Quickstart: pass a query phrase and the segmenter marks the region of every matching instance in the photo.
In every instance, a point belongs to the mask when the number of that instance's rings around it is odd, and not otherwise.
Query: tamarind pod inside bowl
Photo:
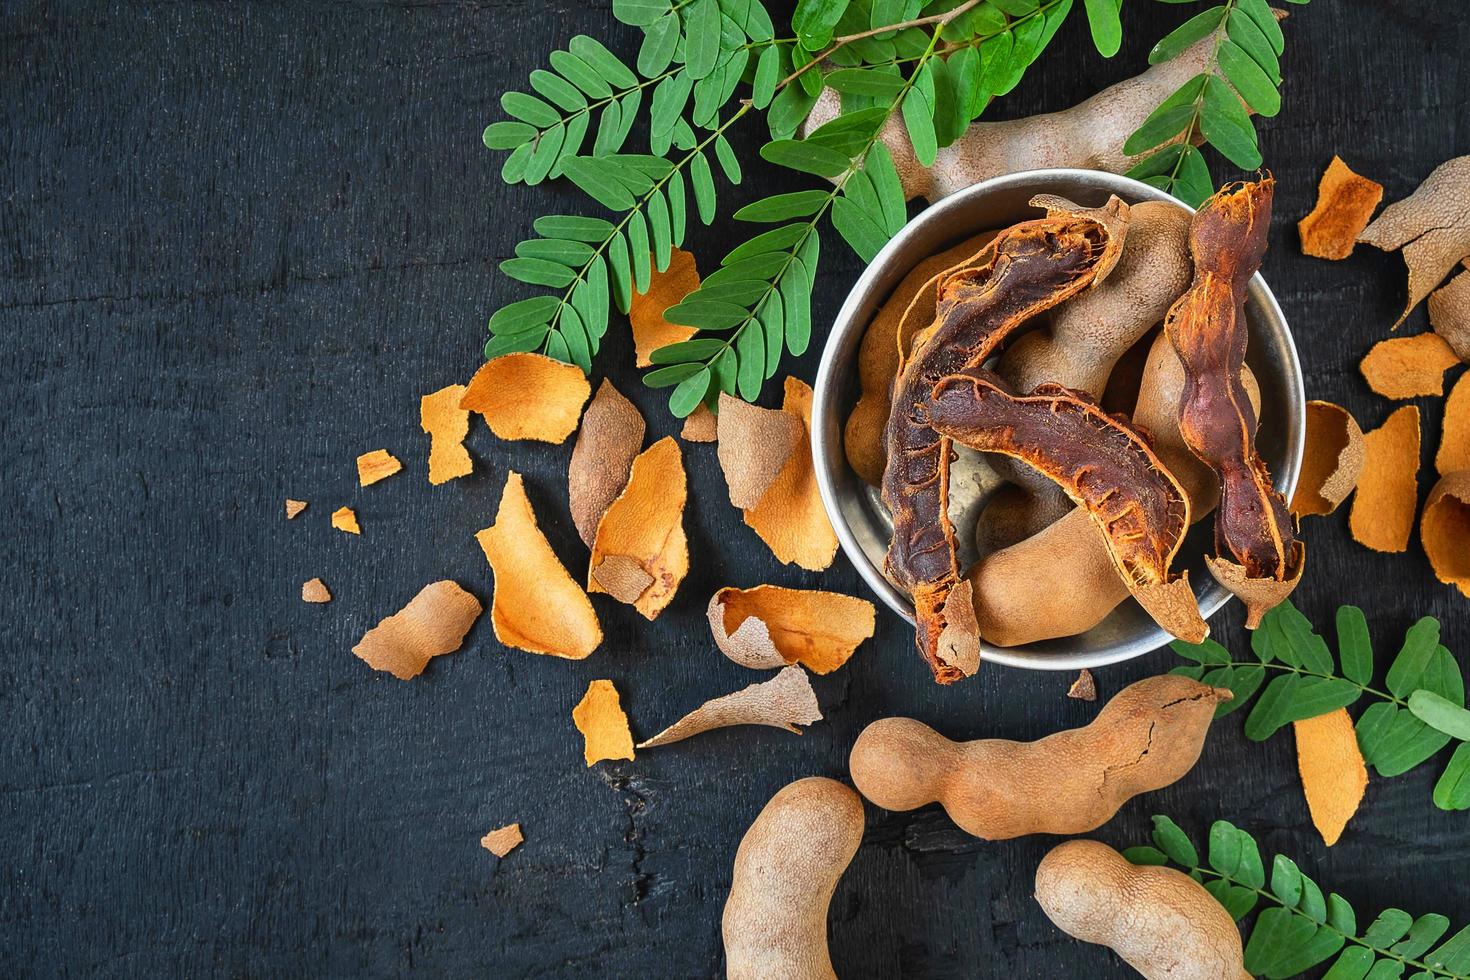
[[[1084,207],[1102,206],[1111,193],[1128,203],[1174,199],[1147,184],[1114,174],[1077,169],[1026,171],[983,181],[924,210],[882,249],[853,287],[833,323],[822,354],[814,392],[812,427],[814,463],[821,496],[842,548],[865,581],[890,609],[912,622],[914,610],[907,594],[885,575],[884,562],[892,532],[891,518],[879,494],[851,470],[843,448],[843,428],[859,394],[857,352],[870,320],[907,272],[926,258],[980,232],[1002,228],[1042,214],[1028,203],[1036,194],[1056,194]],[[1246,361],[1260,383],[1261,397],[1258,447],[1277,487],[1289,500],[1298,478],[1305,436],[1304,385],[1295,344],[1280,308],[1260,274],[1251,281],[1246,309],[1250,340]],[[1094,628],[1073,636],[1004,648],[982,643],[983,661],[1031,669],[1074,670],[1120,662],[1151,652],[1172,639],[1131,599],[1119,606]],[[951,470],[949,513],[959,543],[962,568],[974,562],[973,532],[979,513],[1002,481],[980,455],[957,446],[959,456]],[[1231,596],[1208,572],[1204,559],[1213,552],[1212,521],[1195,524],[1174,560],[1175,570],[1188,570],[1202,616],[1208,620]],[[1043,593],[1047,582],[1028,584]]]

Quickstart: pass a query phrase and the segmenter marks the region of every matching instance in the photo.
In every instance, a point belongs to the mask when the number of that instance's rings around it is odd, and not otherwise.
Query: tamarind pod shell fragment
[[[1191,250],[1195,265],[1194,283],[1168,312],[1164,330],[1184,367],[1186,382],[1179,400],[1179,429],[1190,450],[1216,473],[1222,494],[1215,525],[1216,551],[1241,569],[1239,574],[1220,567],[1216,576],[1223,586],[1257,605],[1250,611],[1254,619],[1289,593],[1299,577],[1304,553],[1297,545],[1285,498],[1273,488],[1269,471],[1255,446],[1256,415],[1241,377],[1248,337],[1244,307],[1250,280],[1257,271],[1266,248],[1274,183],[1270,177],[1225,186],[1196,213],[1191,227]],[[1247,584],[1257,580],[1270,580],[1270,589]]]
[[[1110,556],[1131,591],[1170,633],[1199,642],[1208,632],[1186,581],[1170,576],[1170,565],[1190,525],[1190,503],[1183,489],[1133,426],[1104,412],[1086,396],[1057,384],[1043,383],[1027,396],[1014,395],[996,375],[978,368],[939,380],[925,409],[936,432],[977,450],[998,453],[1024,461],[1058,485],[1091,516],[1107,537]],[[1156,590],[1173,582],[1181,583],[1186,601],[1171,601]]]
[[[1056,733],[1031,743],[992,738],[955,743],[917,720],[899,717],[876,720],[861,733],[850,754],[849,767],[856,789],[877,806],[894,811],[908,811],[938,801],[961,830],[984,840],[1004,840],[1035,833],[1074,834],[1090,831],[1108,821],[1133,796],[1170,785],[1187,773],[1198,759],[1218,702],[1230,700],[1232,692],[1168,673],[1135,682],[1113,696],[1088,726]]]
[[[1108,946],[1147,980],[1248,980],[1240,933],[1229,913],[1202,885],[1178,870],[1160,866],[1135,866],[1107,844],[1090,840],[1071,840],[1056,846],[1043,859],[1037,869],[1034,894],[1038,903],[1057,928],[1081,941]]]
[[[943,662],[936,651],[946,624],[942,609],[959,576],[954,530],[947,513],[951,444],[929,426],[924,410],[934,384],[948,374],[983,364],[1005,338],[1030,318],[1062,302],[1104,277],[1116,262],[1126,224],[1127,206],[1113,197],[1105,208],[1071,212],[1055,210],[1045,218],[1021,223],[999,234],[986,252],[985,264],[957,272],[938,282],[935,321],[927,339],[914,352],[897,381],[885,437],[888,455],[882,489],[883,501],[894,517],[894,532],[888,555],[888,571],[910,595],[915,606],[917,646],[938,683],[951,683],[965,676],[958,667]]]
[[[737,850],[731,887],[722,918],[727,980],[836,980],[827,944],[827,912],[837,884],[860,845],[865,822],[862,804],[855,792],[830,778],[810,777],[789,784],[775,794],[748,829]]]

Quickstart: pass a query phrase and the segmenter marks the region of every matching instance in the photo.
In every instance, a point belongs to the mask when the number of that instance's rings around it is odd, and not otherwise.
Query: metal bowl
[[[850,469],[843,447],[843,427],[859,393],[856,359],[860,342],[873,315],[903,277],[923,259],[984,230],[1003,228],[1041,214],[1027,202],[1038,193],[1057,194],[1084,206],[1101,206],[1111,193],[1129,203],[1174,199],[1149,185],[1114,174],[1074,169],[1050,169],[1003,176],[974,185],[926,209],[885,246],[855,284],[837,316],[823,352],[816,382],[812,425],[815,468],[823,502],[846,555],[875,593],[894,611],[913,622],[913,610],[908,595],[883,574],[892,523],[879,495]],[[1246,309],[1250,338],[1247,361],[1260,383],[1262,403],[1258,448],[1274,475],[1275,486],[1289,498],[1296,484],[1304,445],[1304,387],[1295,346],[1281,310],[1260,274],[1252,280]],[[1120,605],[1101,623],[1083,634],[1007,648],[983,644],[983,660],[1009,666],[1049,670],[1073,670],[1120,662],[1151,652],[1172,639],[1131,599]],[[962,449],[952,474],[950,511],[966,566],[974,559],[973,530],[977,515],[999,480],[980,455]],[[1176,567],[1188,568],[1202,615],[1208,619],[1232,597],[1207,571],[1202,558],[1212,549],[1212,521],[1196,523],[1176,558]]]

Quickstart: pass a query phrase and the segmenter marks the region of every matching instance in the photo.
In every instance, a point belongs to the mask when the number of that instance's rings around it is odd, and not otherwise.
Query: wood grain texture
[[[799,738],[776,730],[725,730],[588,771],[569,712],[594,676],[615,681],[639,738],[756,677],[718,655],[702,624],[715,588],[770,583],[864,594],[844,559],[820,576],[779,565],[728,504],[712,446],[687,445],[691,575],[659,621],[595,596],[608,641],[587,663],[562,662],[501,648],[483,616],[463,647],[408,684],[369,670],[349,652],[364,630],[435,579],[452,578],[488,601],[490,576],[471,534],[490,523],[507,469],[520,471],[553,547],[575,573],[586,556],[565,508],[569,447],[500,443],[476,422],[474,476],[430,488],[418,397],[471,375],[490,310],[521,293],[494,269],[542,212],[584,204],[569,188],[506,188],[478,133],[499,114],[495,100],[575,31],[591,32],[631,58],[635,39],[600,2],[7,3],[0,10],[0,337],[5,533],[0,536],[0,967],[7,976],[713,976],[723,969],[718,925],[737,841],[777,788],[802,775],[844,776],[846,754],[860,728],[882,714],[912,714],[954,738],[1033,737],[1088,721],[1098,707],[1064,697],[1071,676],[986,668],[975,681],[938,689],[913,657],[905,624],[880,611],[877,635],[834,675],[813,679],[828,718]],[[1308,396],[1342,402],[1370,429],[1392,408],[1365,388],[1355,363],[1396,317],[1405,291],[1401,259],[1366,248],[1340,264],[1300,256],[1294,229],[1334,151],[1400,199],[1440,161],[1465,152],[1470,122],[1463,16],[1456,3],[1326,1],[1290,9],[1284,115],[1263,125],[1263,152],[1280,184],[1266,272],[1304,348]],[[1112,953],[1065,939],[1034,906],[1031,879],[1049,838],[988,845],[964,836],[933,806],[907,815],[870,811],[866,840],[832,902],[832,954],[839,976],[1029,978],[1129,975]],[[1288,737],[1248,744],[1231,718],[1180,784],[1133,801],[1097,836],[1118,845],[1144,840],[1151,812],[1170,812],[1192,831],[1229,816],[1355,902],[1362,914],[1389,904],[1470,920],[1470,884],[1444,869],[1470,863],[1466,818],[1431,808],[1434,767],[1370,785],[1362,811],[1330,853],[1311,830]],[[1384,648],[1421,614],[1438,615],[1462,664],[1470,657],[1466,600],[1435,582],[1423,554],[1375,555],[1347,540],[1345,512],[1307,525],[1311,572],[1295,598],[1319,624],[1344,600],[1363,605]],[[1138,1],[1124,7],[1125,49],[1106,63],[1092,51],[1079,4],[1043,64],[998,109],[1007,116],[1063,107],[1141,68],[1148,46],[1190,11]],[[656,395],[637,384],[627,328],[613,325],[601,364],[650,421],[649,442],[678,430]],[[816,298],[816,323],[829,322],[861,264],[831,235]],[[354,457],[388,447],[406,470],[373,488],[356,486]],[[1170,662],[1164,654],[1096,673],[1101,698]],[[499,865],[478,843],[485,831],[518,820],[527,841]],[[724,223],[691,236],[707,265],[748,230]],[[326,516],[344,502],[358,509],[362,537],[331,531]],[[724,213],[777,178],[757,160]],[[302,604],[299,583],[318,574],[332,583],[332,604]],[[1439,406],[1426,400],[1425,467],[1439,441]],[[1214,625],[1239,646],[1240,610],[1231,608]],[[731,133],[748,161],[761,135],[755,125]],[[312,502],[295,522],[281,518],[287,495]],[[820,344],[790,367],[810,380]]]

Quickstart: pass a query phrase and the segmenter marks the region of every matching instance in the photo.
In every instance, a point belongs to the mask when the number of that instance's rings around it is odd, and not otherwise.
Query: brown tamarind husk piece
[[[1085,668],[1080,670],[1078,676],[1068,688],[1067,697],[1077,700],[1092,702],[1097,699],[1097,691],[1095,679],[1090,670]]]
[[[899,373],[900,349],[899,324],[911,303],[921,294],[930,297],[931,308],[925,324],[932,320],[932,299],[938,276],[975,256],[994,236],[995,232],[984,232],[922,261],[903,278],[876,313],[866,329],[858,351],[857,360],[860,394],[844,426],[844,446],[849,465],[868,484],[876,487],[880,484],[886,459],[882,433],[890,410],[893,382]]]
[[[717,442],[717,419],[707,406],[702,403],[684,420],[679,437],[689,442],[704,443]]]
[[[1195,269],[1194,283],[1166,315],[1165,331],[1184,368],[1187,382],[1179,403],[1179,430],[1190,450],[1213,470],[1220,484],[1221,500],[1215,519],[1215,546],[1219,557],[1240,567],[1240,576],[1221,568],[1216,580],[1257,607],[1282,600],[1300,576],[1303,553],[1298,547],[1285,499],[1272,485],[1270,474],[1255,445],[1256,414],[1241,379],[1248,337],[1244,306],[1251,278],[1256,274],[1265,251],[1275,182],[1268,176],[1259,180],[1229,184],[1206,202],[1193,218],[1190,240]],[[1274,583],[1271,587],[1242,589],[1256,579]]]
[[[1359,543],[1374,550],[1393,553],[1406,551],[1411,536],[1418,498],[1417,481],[1420,452],[1420,419],[1417,405],[1405,405],[1394,411],[1379,428],[1364,434],[1364,462],[1349,518],[1350,533]]]
[[[1438,396],[1443,394],[1443,375],[1460,361],[1446,341],[1436,333],[1429,332],[1407,337],[1395,337],[1380,341],[1371,348],[1360,364],[1361,373],[1374,392],[1392,400],[1401,400],[1424,396]]]
[[[802,437],[803,429],[800,419],[780,409],[765,409],[721,392],[719,400],[717,457],[726,480],[731,504],[742,510],[756,507],[778,475]]]
[[[947,513],[951,443],[930,427],[924,407],[935,384],[947,375],[983,364],[1004,340],[1030,318],[1070,298],[1106,276],[1116,262],[1127,220],[1127,206],[1113,197],[1104,209],[1055,210],[1045,218],[1024,222],[1000,233],[987,249],[984,265],[952,274],[939,282],[933,333],[914,352],[897,381],[886,434],[887,458],[882,499],[894,517],[894,532],[888,555],[888,571],[915,602],[916,645],[939,683],[952,683],[964,675],[937,657],[945,600],[960,578],[954,531]]]
[[[770,680],[753,684],[733,693],[708,701],[653,737],[636,745],[640,749],[670,744],[717,728],[744,725],[757,725],[780,728],[795,734],[802,734],[797,726],[811,724],[823,717],[806,673],[798,666],[789,666],[782,669]]]
[[[1453,586],[1470,599],[1470,469],[1447,472],[1435,484],[1426,502],[1421,520],[1421,540],[1435,574],[1439,581]]]
[[[1429,318],[1433,331],[1443,338],[1461,361],[1470,363],[1470,272],[1462,272],[1446,285],[1430,294],[1428,304]],[[1463,261],[1470,268],[1470,256]]]
[[[483,610],[479,600],[453,581],[444,580],[428,584],[400,611],[383,619],[363,636],[351,651],[374,669],[390,673],[401,680],[409,680],[421,674],[431,658],[456,651]]]
[[[1298,226],[1303,253],[1309,256],[1335,260],[1345,259],[1350,255],[1357,238],[1367,225],[1383,196],[1384,186],[1352,171],[1339,156],[1335,154],[1319,183],[1317,203],[1312,212],[1299,221]]]
[[[1363,231],[1357,240],[1387,251],[1401,250],[1408,269],[1408,299],[1404,310],[1393,326],[1398,327],[1419,302],[1429,295],[1462,260],[1470,255],[1470,155],[1450,159],[1437,167],[1409,197],[1391,204]]]
[[[1297,485],[1289,506],[1291,514],[1297,518],[1330,514],[1345,500],[1355,487],[1364,462],[1364,436],[1359,424],[1347,410],[1333,403],[1312,399],[1306,403],[1305,424],[1306,430],[1304,455]]]
[[[600,761],[613,760],[634,760],[635,753],[627,717],[622,707],[619,693],[611,681],[605,678],[591,681],[585,694],[572,711],[574,725],[583,735],[585,764],[589,767]]]
[[[1131,797],[1172,784],[1186,774],[1197,761],[1218,703],[1231,699],[1231,692],[1178,675],[1159,675],[1130,684],[1111,698],[1089,725],[1026,743],[996,738],[954,743],[915,719],[896,717],[877,720],[862,731],[849,756],[850,774],[859,792],[877,806],[894,811],[908,811],[938,801],[961,830],[986,840],[1003,840],[1036,833],[1077,834],[1105,824]]]
[[[1305,547],[1303,542],[1295,539],[1283,578],[1252,577],[1244,567],[1225,558],[1210,556],[1206,558],[1206,564],[1215,580],[1241,600],[1247,611],[1245,623],[1247,629],[1254,629],[1259,626],[1266,612],[1278,605],[1287,598],[1299,583],[1304,569]]]
[[[641,448],[647,426],[637,408],[604,378],[583,416],[571,456],[568,472],[569,507],[573,521],[584,544],[592,548],[602,516],[627,485],[633,462]]]
[[[939,380],[925,408],[935,432],[972,448],[1021,459],[1062,488],[1073,501],[1088,512],[1107,537],[1110,555],[1125,582],[1151,615],[1166,617],[1159,624],[1176,636],[1199,642],[1208,633],[1186,581],[1170,575],[1170,566],[1190,525],[1190,502],[1184,490],[1133,426],[1105,413],[1089,399],[1058,384],[1044,383],[1029,395],[1014,395],[997,376],[979,367]],[[1174,589],[1161,593],[1158,588],[1178,583]],[[1185,602],[1167,597],[1185,595]]]
[[[1039,863],[1035,881],[1035,899],[1057,928],[1076,939],[1109,947],[1147,980],[1251,980],[1245,969],[1241,935],[1229,912],[1197,880],[1170,867],[1134,865],[1108,845],[1092,840],[1070,840],[1055,847]]]
[[[789,784],[772,797],[744,835],[735,856],[732,882],[721,920],[727,980],[835,980],[827,939],[828,909],[837,884],[861,844],[865,822],[862,803],[854,791],[830,778],[810,777]]]
[[[824,570],[831,565],[838,546],[837,537],[822,501],[816,479],[811,446],[812,388],[800,379],[786,377],[781,411],[800,424],[800,433],[784,464],[756,506],[744,510],[744,521],[767,545],[778,560],[812,571]]]

